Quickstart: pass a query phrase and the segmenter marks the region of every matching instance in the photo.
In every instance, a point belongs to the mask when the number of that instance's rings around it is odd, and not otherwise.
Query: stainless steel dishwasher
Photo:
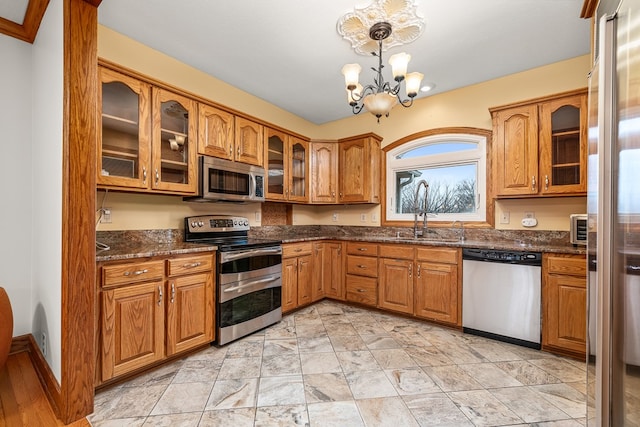
[[[463,248],[463,330],[466,332],[532,348],[540,349],[541,337],[541,253]]]

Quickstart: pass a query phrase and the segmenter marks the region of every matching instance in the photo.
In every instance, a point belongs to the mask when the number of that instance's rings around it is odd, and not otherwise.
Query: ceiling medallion
[[[382,22],[389,23],[394,30],[382,41],[382,50],[385,51],[392,47],[412,42],[422,34],[425,26],[424,19],[417,14],[417,4],[412,0],[375,0],[372,4],[366,7],[355,10],[346,14],[339,19],[337,25],[337,31],[344,39],[349,41],[355,51],[359,54],[369,56],[373,52],[377,51],[379,47],[377,39],[368,38],[369,31],[373,25]]]

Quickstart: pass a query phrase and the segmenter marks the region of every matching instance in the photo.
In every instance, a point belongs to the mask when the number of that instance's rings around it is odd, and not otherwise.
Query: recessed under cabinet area
[[[587,162],[587,97],[586,88],[551,96],[490,109],[493,120],[494,144],[494,157],[493,162],[496,196],[501,197],[576,196],[586,195]]]

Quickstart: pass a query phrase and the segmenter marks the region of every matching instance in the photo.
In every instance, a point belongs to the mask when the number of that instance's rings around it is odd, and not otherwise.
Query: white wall
[[[32,121],[33,125],[32,153],[33,187],[32,195],[33,211],[31,222],[33,226],[32,244],[33,296],[33,325],[32,332],[36,340],[40,340],[42,332],[47,335],[45,357],[58,381],[61,382],[61,287],[62,161],[63,91],[63,0],[51,0],[39,29],[37,38],[33,46],[33,71],[32,75],[33,95]]]
[[[0,234],[2,241],[0,248],[0,285],[6,289],[13,307],[14,323],[13,336],[23,335],[31,332],[32,321],[31,286],[31,255],[30,226],[32,215],[31,116],[32,101],[31,90],[32,49],[31,45],[11,37],[0,34],[0,50],[2,58],[0,69],[0,128],[2,135],[0,155]]]

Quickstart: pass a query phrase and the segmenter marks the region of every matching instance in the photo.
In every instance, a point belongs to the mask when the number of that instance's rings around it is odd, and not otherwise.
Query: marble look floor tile
[[[370,323],[364,323],[358,324],[356,328],[355,328],[359,335],[363,336],[364,335],[386,335],[389,333],[376,322]]]
[[[498,367],[491,363],[479,363],[477,364],[471,364],[459,365],[460,367],[485,388],[494,388],[507,387],[522,386],[522,383]]]
[[[561,383],[562,384],[552,384],[531,386],[532,389],[540,393],[547,400],[573,418],[585,417],[586,413],[586,395],[575,389],[565,384]]]
[[[380,370],[380,368],[370,351],[349,351],[347,352],[337,352],[336,355],[344,372]]]
[[[341,306],[330,302],[323,301],[315,305],[319,315],[343,315],[344,312]]]
[[[212,345],[205,349],[193,354],[189,356],[186,360],[190,361],[197,360],[205,360],[213,364],[217,365],[218,370],[222,364],[222,362],[227,355],[228,347],[219,347]]]
[[[385,370],[385,374],[391,382],[399,395],[411,395],[432,393],[442,391],[435,383],[422,369],[416,368],[404,368],[402,369],[397,369]]]
[[[583,427],[587,424],[579,421],[580,420],[569,419],[564,420],[552,421],[546,422],[534,423],[530,423],[528,427]]]
[[[247,407],[255,407],[257,399],[258,382],[259,378],[251,378],[247,379],[221,380],[216,381],[211,392],[204,410],[211,410]]]
[[[321,322],[320,324],[304,324],[296,325],[296,335],[298,338],[303,337],[312,337],[316,338],[317,337],[325,336],[329,333]]]
[[[453,361],[441,352],[434,346],[427,346],[425,347],[406,347],[405,350],[419,366],[437,366],[454,365]]]
[[[368,348],[362,339],[357,335],[353,336],[329,336],[331,342],[335,352],[355,351],[368,350]]]
[[[230,409],[209,411],[205,411],[202,416],[199,427],[215,427],[222,426],[245,427],[253,427],[254,423],[256,408],[238,408],[234,409]]]
[[[461,391],[448,393],[449,396],[460,409],[472,422],[475,426],[494,426],[514,424],[521,424],[522,420],[514,413],[486,390],[474,390],[472,391]]]
[[[131,418],[112,419],[100,421],[94,421],[89,419],[92,427],[142,427],[146,421],[147,417],[135,417]]]
[[[466,416],[446,394],[441,392],[421,395],[402,396],[402,398],[409,409],[420,426],[427,427],[472,427],[473,425]]]
[[[262,360],[260,357],[242,357],[240,358],[229,358],[225,359],[221,367],[218,375],[218,379],[227,379],[250,378],[259,377]]]
[[[278,339],[276,340],[265,340],[264,345],[263,356],[270,356],[288,354],[299,354],[298,343],[297,339]]]
[[[167,365],[161,366],[135,378],[123,385],[125,387],[146,387],[154,385],[169,385],[184,363],[184,360],[179,360],[175,362]]]
[[[421,367],[444,392],[451,391],[472,390],[483,389],[482,385],[475,380],[468,374],[458,366],[455,365],[445,366]]]
[[[538,393],[526,387],[512,387],[508,388],[499,388],[488,391],[496,397],[523,420],[528,423],[551,421],[563,420],[567,419],[567,415],[562,411],[545,399]]]
[[[337,373],[316,374],[304,375],[303,377],[306,399],[307,403],[354,400],[343,372],[335,372]]]
[[[309,420],[306,405],[281,405],[279,406],[270,406],[257,408],[255,418],[255,427],[285,427],[289,426],[294,427],[300,426],[304,427],[309,425]]]
[[[299,354],[295,353],[291,354],[285,354],[269,356],[264,356],[262,360],[261,377],[267,377],[289,375],[301,374],[302,372]]]
[[[334,324],[329,327],[327,327],[326,332],[330,337],[335,336],[347,336],[358,335],[356,329],[349,323],[345,323],[343,324]]]
[[[364,427],[365,425],[361,417],[358,409],[354,401],[344,401],[342,402],[331,402],[311,403],[307,405],[310,422],[310,427]]]
[[[402,333],[391,331],[387,333],[392,338],[403,348],[408,347],[420,347],[433,346],[423,336],[418,333]]]
[[[308,353],[329,352],[333,352],[334,349],[328,336],[323,336],[319,337],[306,337],[298,338],[298,348],[300,353]]]
[[[403,402],[401,398],[397,397],[391,397],[389,398],[381,398],[357,400],[356,403],[366,426],[387,427],[395,427],[399,426],[406,427],[418,427],[418,424],[412,414]]]
[[[530,360],[530,363],[544,370],[558,379],[563,382],[571,382],[586,381],[586,371],[578,368],[563,359],[557,358],[546,358],[540,359]]]
[[[358,371],[346,373],[345,376],[350,389],[355,399],[362,399],[382,397],[389,397],[398,395],[394,387],[383,372],[378,370],[374,371]]]
[[[383,349],[379,350],[371,350],[372,354],[382,369],[390,369],[399,368],[416,367],[417,365],[413,359],[402,349]]]
[[[301,374],[296,376],[274,377],[261,378],[259,383],[257,407],[280,405],[292,405],[305,404],[304,387]]]
[[[482,356],[482,354],[465,344],[447,344],[438,346],[439,350],[456,364],[466,364],[487,362],[488,360]]]
[[[158,401],[159,401],[168,386],[162,385],[150,385],[152,386],[134,387],[122,387],[118,389],[116,394],[113,399],[97,402],[94,408],[94,412],[91,416],[91,422],[111,419],[141,417],[149,415]]]
[[[150,416],[144,421],[143,427],[197,427],[200,421],[202,414],[201,412],[194,412],[190,413],[170,414],[164,415]]]
[[[468,344],[471,348],[487,360],[491,362],[521,360],[521,357],[510,349],[510,347],[498,342],[487,342]]]
[[[388,335],[360,335],[362,339],[370,350],[391,349],[398,349],[402,347],[392,338]]]
[[[277,339],[296,338],[296,331],[295,324],[292,318],[283,318],[280,322],[273,325],[265,329],[264,335],[265,339]]]
[[[219,367],[217,363],[212,363],[207,360],[186,360],[180,369],[173,378],[172,382],[173,384],[194,382],[208,382],[213,383],[216,379],[219,371]]]
[[[162,396],[153,409],[150,415],[156,415],[191,412],[198,411],[202,412],[206,405],[208,398],[213,386],[211,383],[187,383],[183,384],[173,384],[169,385]]]
[[[560,383],[560,380],[543,370],[533,365],[527,361],[513,361],[509,362],[496,362],[495,365],[525,385],[534,385]]]
[[[300,359],[302,366],[302,374],[308,374],[328,373],[337,372],[342,372],[341,366],[334,352],[329,353],[304,353],[300,354]]]
[[[262,356],[263,352],[264,342],[264,337],[258,337],[258,339],[250,339],[254,337],[251,336],[244,339],[234,342],[229,345],[227,353],[227,357],[258,357]]]

